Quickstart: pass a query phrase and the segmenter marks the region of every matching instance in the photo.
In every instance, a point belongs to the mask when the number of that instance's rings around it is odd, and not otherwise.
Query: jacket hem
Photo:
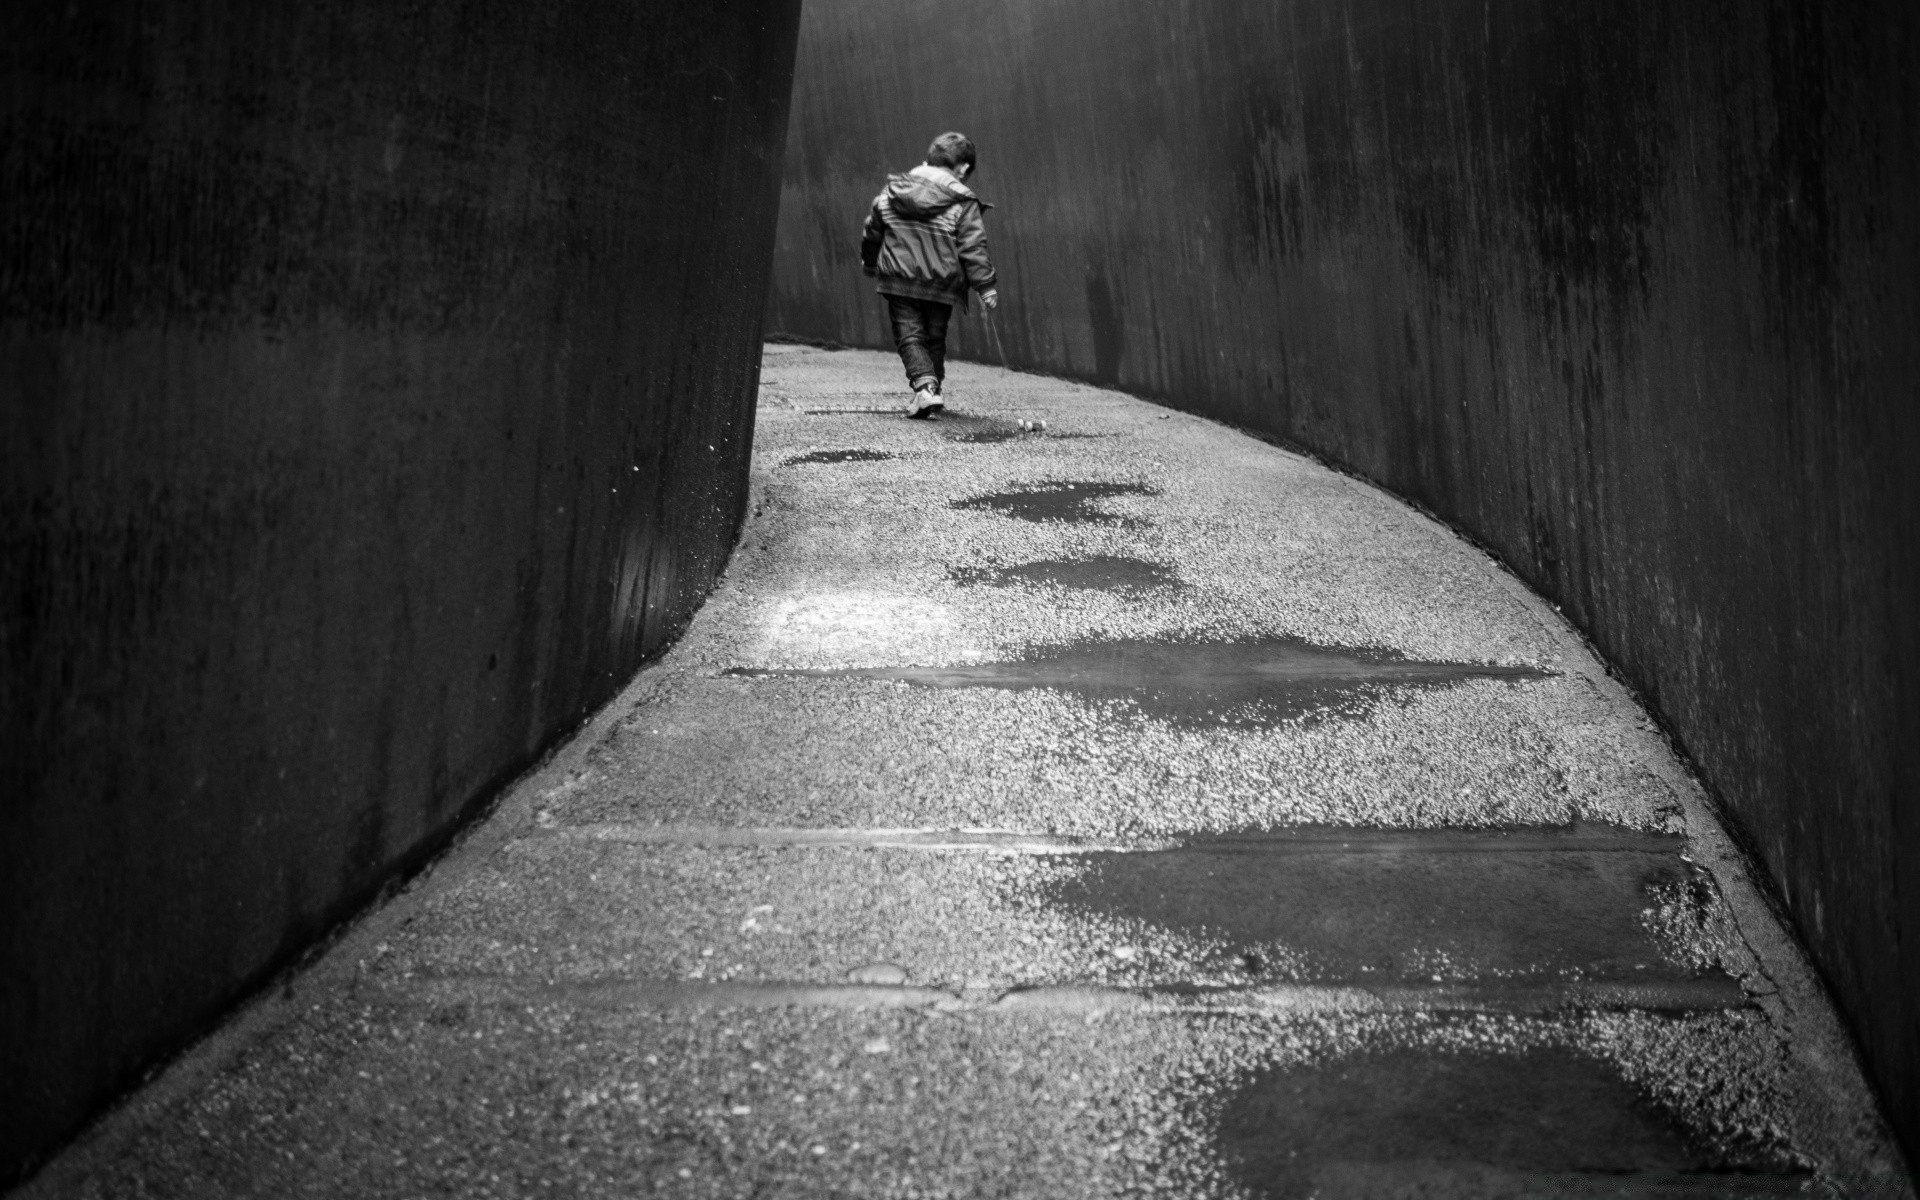
[[[964,308],[966,304],[966,288],[953,289],[906,279],[881,276],[876,286],[876,293],[948,304]]]

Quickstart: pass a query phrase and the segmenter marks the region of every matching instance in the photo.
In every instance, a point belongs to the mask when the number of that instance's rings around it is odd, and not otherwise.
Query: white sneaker
[[[905,415],[910,419],[925,419],[942,410],[944,406],[940,397],[931,387],[918,390],[905,410]]]

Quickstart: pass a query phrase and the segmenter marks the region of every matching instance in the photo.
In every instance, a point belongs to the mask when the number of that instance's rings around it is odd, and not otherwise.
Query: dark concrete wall
[[[878,304],[857,269],[857,222],[885,173],[916,162],[934,132],[959,127],[980,141],[990,240],[1003,275],[1001,333],[1014,364],[1082,377],[1289,438],[1420,503],[1488,546],[1577,621],[1665,719],[1765,862],[1860,1038],[1910,1152],[1920,1151],[1920,340],[1920,51],[1914,6],[1889,0],[1657,3],[1652,0],[1138,0],[981,0],[958,13],[950,0],[810,0],[802,35],[770,327],[865,345],[885,345]],[[991,357],[979,324],[961,324],[957,349]]]
[[[495,787],[605,699],[686,620],[724,564],[745,505],[745,475],[799,0],[651,0],[647,3],[333,0],[263,5],[230,0],[7,5],[0,22],[0,922],[0,1182],[436,842]]]

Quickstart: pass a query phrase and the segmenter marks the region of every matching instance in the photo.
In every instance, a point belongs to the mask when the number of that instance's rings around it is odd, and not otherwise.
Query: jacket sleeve
[[[875,199],[863,225],[860,252],[863,274],[873,276],[877,274],[877,260],[884,239],[886,226],[880,209],[879,198]]]
[[[958,223],[957,232],[957,250],[968,284],[975,290],[982,293],[994,289],[997,282],[997,274],[991,262],[988,251],[982,209],[978,201],[968,201]]]

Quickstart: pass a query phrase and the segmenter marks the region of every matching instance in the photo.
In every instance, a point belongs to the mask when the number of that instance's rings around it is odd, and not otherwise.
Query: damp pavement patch
[[[899,457],[891,452],[862,448],[837,450],[820,450],[784,459],[781,466],[794,466],[816,464],[833,464],[853,462],[869,462],[890,460]]]
[[[726,670],[728,676],[869,679],[933,688],[1051,689],[1098,701],[1124,701],[1145,714],[1183,727],[1227,726],[1262,727],[1292,720],[1363,714],[1371,701],[1390,689],[1445,687],[1473,679],[1497,679],[1521,682],[1546,678],[1548,673],[1526,665],[1419,662],[1382,649],[1352,649],[1314,645],[1297,639],[1275,638],[1226,642],[1188,642],[1127,639],[1038,648],[1023,660],[934,666],[770,670],[741,667]]]
[[[1663,925],[1655,920],[1662,898],[1681,894],[1690,876],[1677,847],[1584,851],[1573,838],[1551,848],[1506,843],[1507,849],[1462,855],[1455,846],[1429,852],[1411,835],[1383,853],[1364,844],[1345,853],[1323,842],[1312,854],[1274,852],[1274,844],[1233,846],[1233,852],[1198,846],[1130,854],[1099,852],[1084,856],[1046,887],[1043,902],[1123,926],[1130,923],[1207,942],[1250,977],[1348,982],[1453,982],[1465,979],[1567,978],[1654,981],[1722,974],[1696,945],[1661,944],[1663,934],[1703,927],[1706,917]]]
[[[1543,1045],[1505,1054],[1474,1046],[1439,1054],[1401,1047],[1254,1073],[1239,1086],[1219,1116],[1214,1142],[1234,1178],[1256,1197],[1376,1200],[1381,1197],[1715,1197],[1804,1195],[1810,1180],[1779,1147],[1753,1137],[1716,1141],[1649,1097],[1603,1057],[1568,1046]]]
[[[1158,495],[1158,489],[1138,483],[1095,481],[1053,481],[1025,487],[975,496],[951,502],[954,509],[994,511],[1019,520],[1038,522],[1058,521],[1070,523],[1138,527],[1147,524],[1143,519],[1104,512],[1098,506],[1101,501],[1116,497]]]
[[[949,410],[930,418],[947,441],[965,444],[993,444],[1015,440],[1032,432],[1022,428],[1018,422],[1001,417],[960,413]]]

